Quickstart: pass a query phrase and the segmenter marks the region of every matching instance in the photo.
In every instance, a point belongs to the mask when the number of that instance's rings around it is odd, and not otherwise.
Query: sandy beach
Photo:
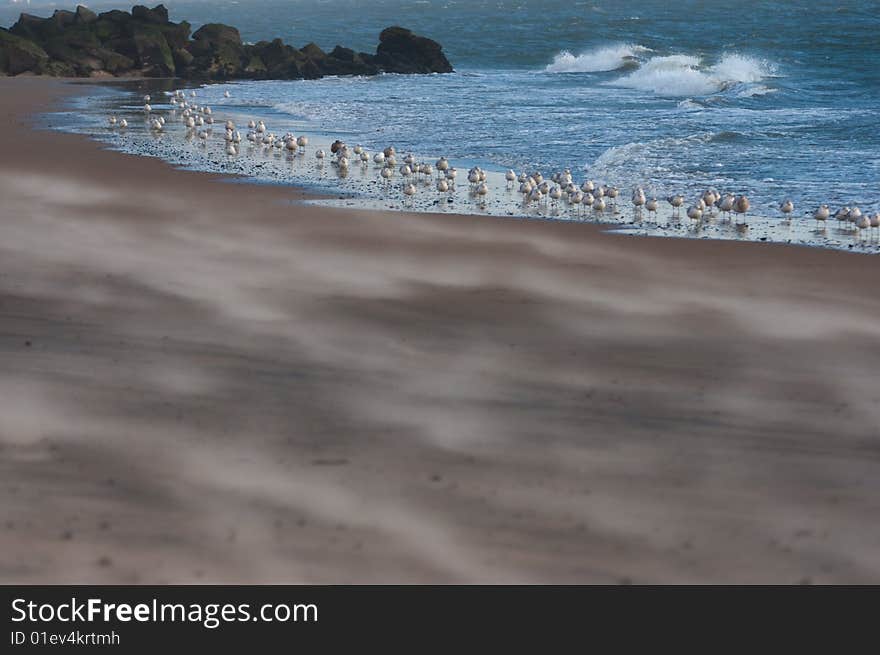
[[[880,259],[874,256],[756,243],[640,238],[609,234],[590,224],[329,209],[298,204],[304,195],[293,188],[232,183],[219,176],[176,170],[161,161],[110,152],[83,137],[30,128],[31,118],[77,88],[58,80],[0,78],[0,119],[5,134],[0,167],[0,583],[706,583],[880,583]]]

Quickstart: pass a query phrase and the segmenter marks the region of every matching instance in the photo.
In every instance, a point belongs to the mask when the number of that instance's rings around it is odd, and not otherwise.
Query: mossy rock
[[[169,19],[168,14],[168,10],[161,4],[151,9],[141,5],[137,5],[132,8],[131,14],[133,19],[158,25],[163,25],[167,23]]]
[[[102,48],[98,48],[91,53],[102,61],[104,69],[108,72],[117,75],[130,71],[136,66],[134,60],[114,51]]]
[[[4,71],[11,75],[17,75],[21,73],[30,71],[38,74],[42,73],[49,62],[49,56],[44,49],[35,43],[3,29],[0,33],[0,58],[3,63]]]
[[[124,35],[124,29],[122,23],[105,18],[100,18],[89,26],[92,31],[101,42],[106,42]]]
[[[318,46],[314,43],[309,43],[300,50],[306,57],[316,61],[326,57],[326,53]]]
[[[191,27],[190,23],[183,21],[177,24],[170,23],[159,27],[165,37],[168,44],[172,50],[186,47],[189,42]]]
[[[75,11],[75,24],[85,25],[93,23],[98,20],[98,16],[96,13],[81,5],[78,5]]]
[[[136,54],[136,62],[142,69],[145,75],[157,77],[166,77],[173,76],[176,70],[171,50],[161,30],[153,25],[135,24],[132,37]]]
[[[74,66],[68,63],[59,61],[50,61],[46,66],[42,72],[42,74],[58,77],[75,77],[80,75]]]
[[[239,31],[235,28],[221,23],[209,23],[204,25],[192,35],[194,40],[212,44],[229,43],[240,45],[242,43]]]
[[[188,68],[192,65],[194,58],[190,52],[183,48],[179,48],[172,51],[172,54],[176,69],[178,72]]]
[[[267,72],[266,64],[263,61],[258,55],[254,54],[249,58],[248,62],[244,68],[243,72],[248,75],[261,76]]]

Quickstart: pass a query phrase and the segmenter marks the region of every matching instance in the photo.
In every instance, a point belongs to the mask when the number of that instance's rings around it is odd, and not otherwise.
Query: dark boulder
[[[26,72],[32,72],[38,74],[44,73],[50,58],[44,49],[31,41],[3,29],[0,33],[0,70],[9,75],[16,75]]]
[[[241,39],[239,31],[235,28],[221,23],[210,23],[204,25],[192,35],[193,40],[202,44],[209,45],[230,44],[241,45]]]
[[[414,35],[410,30],[397,26],[384,29],[380,36],[380,43],[377,49],[377,59],[385,72],[406,73],[448,73],[453,72],[453,68],[443,53],[440,44],[428,38]]]
[[[42,39],[49,34],[56,32],[49,23],[51,19],[42,18],[28,14],[22,13],[16,23],[10,28],[9,32],[17,36],[37,41]]]
[[[164,5],[159,4],[151,10],[145,6],[141,5],[134,6],[131,13],[132,19],[154,24],[161,25],[168,23],[168,12]]]
[[[112,74],[117,75],[124,74],[132,70],[135,66],[134,60],[114,51],[102,48],[97,48],[91,53],[102,61],[103,65],[103,69]]]
[[[50,20],[54,25],[56,30],[60,31],[74,23],[76,19],[75,13],[68,10],[55,10]]]
[[[175,23],[168,21],[168,10],[161,4],[151,8],[144,5],[133,6],[131,13],[113,10],[97,14],[81,5],[75,11],[57,10],[47,19],[23,13],[10,30],[0,29],[0,72],[7,74],[33,73],[55,75],[83,75],[132,74],[167,77],[176,75],[187,79],[230,79],[239,78],[284,79],[318,78],[327,75],[372,75],[382,71],[405,73],[448,72],[452,70],[439,44],[400,27],[383,30],[376,54],[360,53],[338,45],[328,54],[313,42],[298,50],[279,39],[243,45],[238,29],[219,23],[207,23],[191,35],[191,26],[186,21]]]
[[[182,71],[188,68],[192,64],[194,57],[189,51],[183,48],[179,48],[172,51],[172,55],[175,65],[176,71]]]
[[[131,14],[120,10],[109,10],[111,11],[100,13],[98,16],[99,20],[106,20],[120,24],[126,24],[132,20]]]
[[[205,79],[224,79],[240,77],[249,62],[249,58],[241,41],[240,34],[236,28],[218,23],[211,23],[203,26],[193,34],[193,41],[188,45],[188,49],[194,58],[192,63],[186,72],[189,77]]]
[[[85,25],[93,23],[98,20],[98,16],[96,13],[81,5],[78,5],[75,11],[75,23],[79,25]]]
[[[136,55],[135,60],[145,76],[154,77],[169,77],[174,75],[176,70],[171,50],[161,30],[152,24],[135,24],[132,37],[134,48]]]
[[[158,27],[164,35],[168,44],[172,49],[185,48],[188,44],[191,31],[191,26],[187,21],[183,21],[179,24],[169,23]]]

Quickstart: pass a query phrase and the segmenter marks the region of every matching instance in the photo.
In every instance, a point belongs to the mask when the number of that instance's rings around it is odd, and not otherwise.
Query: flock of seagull
[[[361,144],[352,147],[337,139],[330,147],[330,154],[319,148],[313,153],[319,167],[329,160],[343,178],[355,164],[366,170],[372,163],[378,170],[378,178],[387,189],[398,173],[402,182],[400,189],[405,204],[412,206],[420,186],[433,187],[440,195],[455,191],[458,173],[445,155],[432,164],[419,161],[411,154],[403,155],[399,167],[396,149],[392,145],[372,154]],[[558,212],[563,204],[580,218],[586,211],[598,216],[607,210],[616,213],[620,191],[617,187],[598,184],[588,179],[576,185],[570,169],[554,173],[548,180],[539,172],[517,174],[514,170],[507,170],[504,176],[509,194],[518,188],[525,209],[551,207]],[[738,195],[707,189],[691,203],[687,203],[684,196],[676,194],[666,198],[673,220],[680,220],[683,206],[688,205],[684,215],[697,225],[719,214],[730,222],[735,214],[737,229],[747,228],[746,216],[750,208],[750,199],[744,194]],[[188,98],[183,90],[170,93],[171,115],[185,125],[188,138],[196,136],[205,144],[211,136],[214,120],[212,108],[195,103],[196,93],[193,89]],[[287,133],[279,137],[268,130],[264,120],[249,120],[245,138],[252,146],[292,154],[305,155],[310,138]],[[856,232],[861,240],[866,231],[880,238],[880,213],[864,213],[857,207],[844,206],[833,214],[841,228]],[[475,165],[467,173],[469,195],[481,206],[485,206],[490,193],[487,172]],[[641,220],[645,211],[655,221],[660,204],[656,197],[648,197],[642,187],[634,187],[631,196],[634,220]],[[240,154],[242,138],[233,121],[227,120],[224,125],[225,152],[230,158]],[[143,109],[148,127],[154,134],[165,130],[166,118],[151,108],[151,95],[145,95]],[[824,226],[833,215],[829,206],[823,203],[811,214],[817,227]],[[791,199],[784,199],[778,208],[785,220],[790,221],[796,207]],[[111,128],[127,128],[127,119],[110,116],[108,121]]]

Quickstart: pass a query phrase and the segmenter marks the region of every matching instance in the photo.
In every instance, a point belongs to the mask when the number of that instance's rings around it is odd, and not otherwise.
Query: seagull
[[[853,207],[850,211],[847,218],[851,224],[857,225],[863,215],[861,211],[858,207]]]
[[[687,217],[693,220],[698,222],[702,219],[703,211],[699,206],[693,205],[688,208],[687,213]]]
[[[733,209],[736,214],[745,216],[750,207],[750,202],[747,196],[741,195],[736,198]]]
[[[646,202],[646,198],[643,189],[640,187],[636,187],[633,192],[632,197],[632,203],[634,206],[634,214],[640,218],[642,207]]]
[[[671,205],[672,209],[672,215],[676,217],[680,216],[680,209],[684,203],[684,197],[680,195],[674,195],[667,197],[667,202]]]
[[[786,219],[789,219],[790,215],[794,210],[794,204],[790,199],[786,199],[786,200],[782,202],[780,206],[780,210],[783,214]]]
[[[517,178],[516,173],[512,170],[508,170],[505,175],[505,177],[507,184],[507,188],[510,189],[514,186],[513,185]]]
[[[569,204],[575,206],[576,212],[579,216],[583,200],[583,194],[580,190],[576,190],[569,195]]]
[[[416,188],[414,184],[410,183],[403,186],[403,193],[409,201],[410,205],[414,204],[413,203],[413,198],[416,193]]]
[[[658,202],[656,198],[651,198],[646,202],[645,207],[650,214],[648,215],[653,214],[655,221],[656,219],[656,214],[658,207]]]
[[[863,230],[869,229],[871,226],[871,220],[868,215],[864,214],[860,212],[858,217],[856,218],[855,225],[858,230],[859,239],[861,239]]]
[[[736,199],[733,195],[728,193],[720,200],[720,204],[718,206],[722,213],[726,215],[728,220],[730,220],[730,214],[734,207]]]
[[[619,189],[613,186],[608,188],[606,192],[608,196],[611,200],[610,204],[612,209],[616,210],[616,200],[619,194]]]
[[[489,193],[489,187],[485,182],[481,182],[476,189],[476,193],[480,201],[481,206],[485,206],[486,200]]]
[[[872,234],[876,230],[880,237],[880,212],[876,213],[870,217],[870,225]]]
[[[813,214],[813,218],[815,219],[817,227],[820,221],[824,225],[830,215],[830,210],[827,204],[823,204],[816,209]]]

